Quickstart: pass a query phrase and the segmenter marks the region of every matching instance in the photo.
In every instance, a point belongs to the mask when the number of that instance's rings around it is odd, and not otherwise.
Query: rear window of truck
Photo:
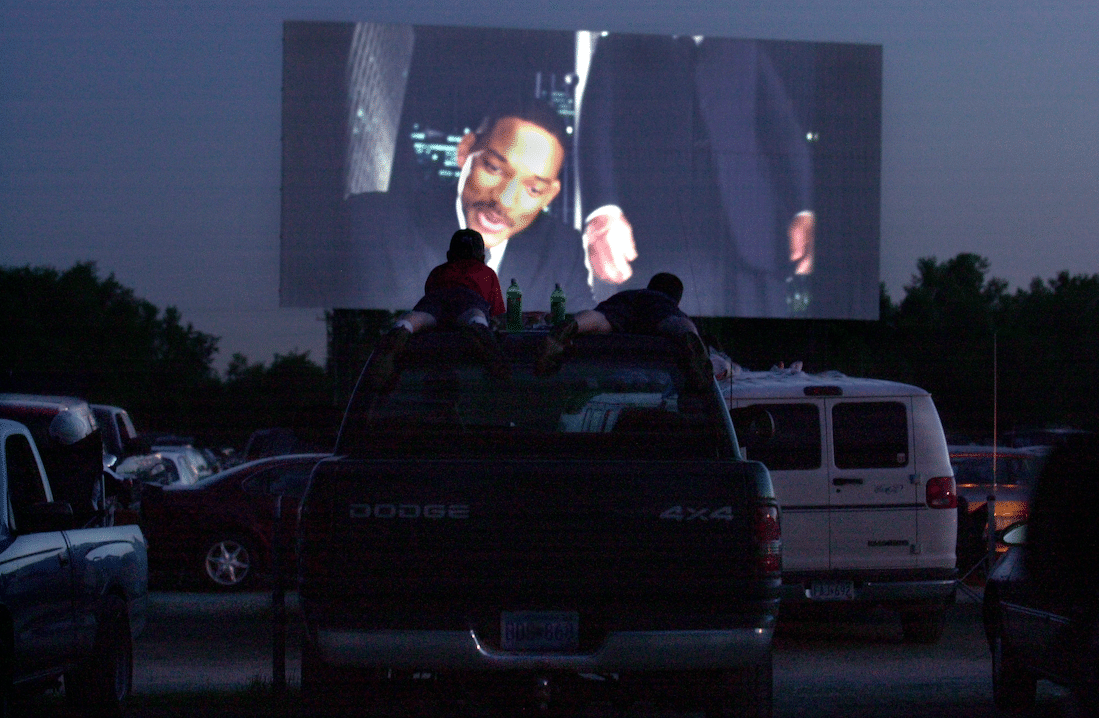
[[[510,382],[493,381],[481,364],[459,361],[406,366],[392,391],[355,397],[341,433],[338,452],[356,454],[448,456],[509,455],[557,457],[670,458],[718,458],[732,451],[724,407],[716,391],[682,392],[682,377],[674,363],[642,360],[626,363],[606,357],[572,359],[551,376],[537,376],[529,365],[513,364]]]

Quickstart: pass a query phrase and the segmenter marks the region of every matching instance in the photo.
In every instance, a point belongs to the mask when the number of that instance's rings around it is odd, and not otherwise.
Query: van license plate
[[[501,645],[504,650],[526,652],[555,652],[574,651],[578,648],[579,617],[577,612],[544,612],[525,611],[521,612],[501,612]]]
[[[814,600],[830,601],[833,600],[854,600],[855,594],[853,581],[812,581],[810,591],[810,598]]]

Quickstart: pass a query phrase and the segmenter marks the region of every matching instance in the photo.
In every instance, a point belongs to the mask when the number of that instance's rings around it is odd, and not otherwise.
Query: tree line
[[[197,443],[241,448],[253,430],[280,426],[294,430],[305,446],[330,447],[344,405],[364,360],[395,314],[378,310],[333,310],[326,313],[328,354],[322,366],[305,353],[276,354],[270,363],[256,362],[235,353],[223,374],[213,369],[219,338],[195,329],[173,306],[161,310],[109,276],[101,279],[94,263],[84,262],[62,271],[47,267],[0,267],[0,390],[77,395],[94,402],[126,407],[142,430],[194,436]],[[806,371],[838,370],[848,374],[904,381],[932,391],[948,434],[956,441],[991,441],[994,409],[999,430],[1061,426],[1099,429],[1099,275],[1073,275],[1066,271],[1049,280],[1034,279],[1028,287],[1011,292],[1005,281],[990,277],[988,260],[965,252],[942,262],[934,258],[921,258],[899,304],[882,287],[878,321],[706,318],[698,321],[703,333],[740,365],[753,370],[801,360]]]

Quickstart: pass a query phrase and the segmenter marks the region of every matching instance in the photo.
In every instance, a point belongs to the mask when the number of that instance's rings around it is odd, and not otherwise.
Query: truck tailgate
[[[318,465],[301,517],[301,547],[308,560],[303,566],[303,599],[338,601],[345,595],[392,613],[445,605],[452,616],[511,608],[568,608],[598,596],[641,604],[653,597],[698,605],[699,612],[720,610],[730,602],[767,600],[749,543],[759,494],[757,465],[750,462],[668,461],[351,460],[346,459]],[[326,595],[317,595],[315,586],[324,586]]]

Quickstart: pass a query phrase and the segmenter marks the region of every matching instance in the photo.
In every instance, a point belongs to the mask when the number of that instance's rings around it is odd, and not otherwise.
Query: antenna
[[[986,574],[991,571],[992,565],[995,558],[997,539],[995,507],[998,478],[998,335],[994,331],[993,338],[993,428],[992,487],[991,492],[987,499],[988,552]]]

